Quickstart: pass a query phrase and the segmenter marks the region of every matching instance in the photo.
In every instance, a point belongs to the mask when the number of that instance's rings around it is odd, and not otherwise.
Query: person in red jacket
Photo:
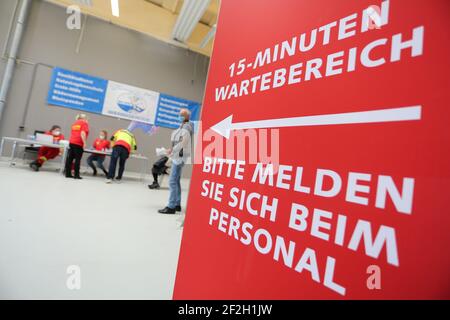
[[[45,146],[41,146],[38,151],[38,157],[36,161],[30,163],[30,167],[35,171],[39,171],[42,166],[46,162],[55,158],[61,154],[61,148],[54,148]],[[55,124],[50,130],[45,132],[45,134],[53,136],[53,140],[55,144],[59,144],[60,140],[64,140],[64,136],[61,132],[61,127]]]
[[[87,146],[87,140],[89,133],[89,125],[87,116],[84,114],[79,114],[76,119],[71,128],[70,146],[65,167],[65,173],[67,178],[83,179],[80,175],[80,169],[81,161],[84,151]],[[72,176],[72,164],[74,164],[74,176]]]
[[[105,155],[101,154],[91,154],[87,160],[88,165],[93,169],[93,175],[96,176],[97,174],[97,169],[94,163],[95,161],[97,164],[98,168],[99,168],[104,172],[105,176],[109,175],[103,164],[105,159]],[[103,130],[100,133],[99,137],[94,141],[93,146],[95,150],[100,151],[105,151],[109,149],[110,149],[111,145],[109,140],[108,139],[107,134],[108,136],[107,131]]]

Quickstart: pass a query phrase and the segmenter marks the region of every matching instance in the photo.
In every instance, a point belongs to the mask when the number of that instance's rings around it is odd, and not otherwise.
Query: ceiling
[[[184,42],[173,39],[175,25],[180,17],[180,13],[184,4],[184,0],[119,0],[120,6],[120,17],[113,16],[111,6],[111,0],[46,0],[49,2],[66,7],[74,4],[79,5],[83,13],[90,15],[123,27],[137,31],[170,44],[179,46],[207,56],[211,56],[214,37],[209,40],[208,34],[214,34],[216,24],[220,5],[220,0],[207,0],[204,9],[199,11],[200,18],[198,22],[194,22],[193,30]],[[206,0],[186,0],[187,1],[204,1]]]

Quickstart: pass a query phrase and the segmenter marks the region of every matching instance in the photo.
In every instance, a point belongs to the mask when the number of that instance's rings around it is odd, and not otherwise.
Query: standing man
[[[179,128],[173,132],[171,137],[172,147],[169,151],[169,154],[172,159],[172,165],[169,183],[170,193],[169,202],[166,208],[157,211],[162,214],[174,214],[181,211],[181,185],[180,181],[182,173],[182,169],[188,158],[190,158],[192,143],[191,143],[193,132],[193,126],[190,120],[190,111],[186,109],[182,109],[179,116],[181,124]]]
[[[121,129],[114,134],[111,139],[113,147],[113,150],[111,158],[110,165],[106,182],[109,184],[113,182],[116,172],[116,166],[119,159],[119,170],[117,178],[116,176],[116,181],[121,182],[125,168],[126,161],[129,157],[131,152],[137,150],[137,146],[136,141],[134,134],[127,130]]]
[[[80,167],[81,161],[84,151],[87,146],[87,138],[89,134],[89,125],[87,116],[84,114],[79,114],[76,118],[75,123],[71,126],[70,147],[67,158],[65,169],[66,178],[83,179],[80,175]],[[74,162],[74,176],[72,176],[72,166]]]

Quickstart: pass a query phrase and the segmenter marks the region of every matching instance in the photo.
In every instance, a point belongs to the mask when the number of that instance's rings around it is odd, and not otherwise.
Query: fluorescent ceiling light
[[[112,14],[113,16],[117,17],[121,16],[120,15],[119,0],[111,0]]]

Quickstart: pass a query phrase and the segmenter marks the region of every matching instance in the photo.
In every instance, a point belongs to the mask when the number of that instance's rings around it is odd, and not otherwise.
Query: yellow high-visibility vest
[[[113,144],[115,144],[119,141],[123,141],[127,143],[130,146],[131,150],[132,151],[137,149],[136,146],[137,145],[136,142],[135,136],[130,132],[126,130],[119,130],[114,134],[113,139]]]

